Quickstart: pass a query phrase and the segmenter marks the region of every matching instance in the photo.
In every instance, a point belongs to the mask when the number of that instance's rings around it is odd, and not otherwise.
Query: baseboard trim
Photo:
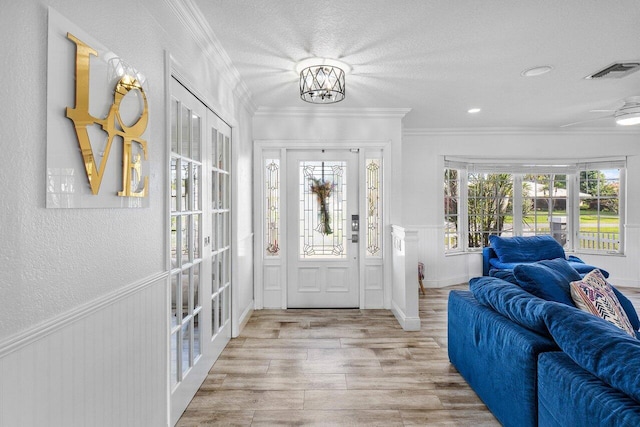
[[[420,317],[407,317],[403,311],[399,308],[395,302],[392,302],[392,308],[391,310],[394,315],[402,327],[404,331],[420,331]]]
[[[237,335],[233,335],[232,337],[235,338],[241,334],[244,328],[252,316],[254,311],[254,302],[253,299],[241,315],[239,319],[239,326]]]
[[[0,359],[16,351],[66,327],[70,324],[78,321],[94,313],[99,310],[124,299],[158,282],[167,278],[169,273],[164,271],[137,281],[117,290],[67,311],[7,338],[0,342]]]
[[[468,283],[470,277],[465,275],[463,276],[451,277],[442,279],[434,280],[426,280],[424,284],[426,288],[441,288],[456,285],[463,283]]]

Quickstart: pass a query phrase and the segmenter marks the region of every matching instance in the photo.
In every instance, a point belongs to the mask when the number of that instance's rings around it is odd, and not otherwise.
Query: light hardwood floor
[[[420,296],[421,332],[404,332],[389,310],[256,310],[239,338],[233,339],[223,352],[180,420],[178,426],[225,425],[252,426],[276,425],[397,426],[407,425],[452,426],[500,426],[497,421],[448,361],[447,352],[446,310],[448,293],[452,288],[465,289],[467,284],[451,288],[427,289],[427,296]]]

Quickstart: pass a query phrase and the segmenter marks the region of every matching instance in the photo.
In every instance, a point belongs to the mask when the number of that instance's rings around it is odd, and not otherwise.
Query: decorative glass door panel
[[[347,202],[347,165],[345,161],[301,161],[299,164],[300,210],[299,214],[300,230],[299,256],[304,259],[317,258],[346,258],[348,249],[346,232]]]
[[[359,307],[359,275],[358,269],[359,243],[359,229],[352,227],[352,216],[358,216],[357,154],[344,150],[309,150],[305,151],[289,151],[287,157],[288,178],[287,187],[287,232],[288,238],[287,307]]]

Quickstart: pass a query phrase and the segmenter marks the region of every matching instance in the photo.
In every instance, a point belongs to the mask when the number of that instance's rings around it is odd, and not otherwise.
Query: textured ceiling
[[[311,56],[337,58],[354,67],[346,79],[347,97],[337,107],[412,108],[403,121],[406,128],[446,128],[515,127],[556,128],[563,124],[611,114],[589,110],[616,108],[626,96],[640,95],[640,71],[621,79],[585,80],[586,76],[616,61],[640,60],[640,0],[482,0],[395,0],[326,1],[290,0],[194,0],[248,87],[257,107],[309,107],[299,96],[295,63]],[[522,70],[541,65],[553,66],[552,73],[526,78],[521,76]],[[578,125],[584,127],[616,127],[612,118]],[[482,108],[479,114],[467,114],[471,107]]]

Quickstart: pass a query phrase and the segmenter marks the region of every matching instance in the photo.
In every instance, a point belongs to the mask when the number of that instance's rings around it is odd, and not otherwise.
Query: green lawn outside
[[[584,233],[594,232],[609,233],[619,233],[619,215],[611,212],[600,212],[600,227],[599,231],[597,226],[598,216],[598,211],[580,210],[580,231]],[[548,224],[548,211],[543,212],[529,213],[523,217],[525,224],[532,225],[536,223],[539,225],[538,230],[542,231],[550,229],[544,225]],[[505,224],[513,224],[513,216],[508,214],[505,218]],[[553,216],[566,216],[566,211],[555,211]],[[513,228],[508,226],[504,228]]]

